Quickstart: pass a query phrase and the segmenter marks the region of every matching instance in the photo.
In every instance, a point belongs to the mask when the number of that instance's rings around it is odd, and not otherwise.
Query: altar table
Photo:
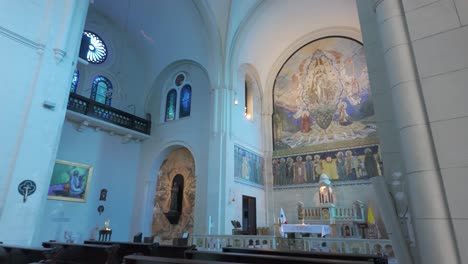
[[[312,233],[321,234],[322,237],[326,235],[330,234],[330,226],[328,225],[318,225],[298,224],[282,224],[279,230],[283,233]]]

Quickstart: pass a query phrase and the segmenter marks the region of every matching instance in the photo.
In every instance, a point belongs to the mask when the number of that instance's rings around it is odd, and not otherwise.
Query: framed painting
[[[91,166],[71,162],[60,160],[56,160],[48,190],[48,199],[82,202],[86,202],[87,193],[93,169]]]

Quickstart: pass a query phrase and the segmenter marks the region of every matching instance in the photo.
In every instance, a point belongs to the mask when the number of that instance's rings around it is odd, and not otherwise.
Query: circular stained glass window
[[[176,77],[175,82],[176,86],[180,86],[184,81],[185,79],[185,75],[181,73]]]
[[[86,60],[91,63],[98,64],[104,62],[107,57],[107,48],[105,44],[101,38],[99,36],[92,32],[88,31],[84,31],[83,35],[89,39],[89,43],[88,50],[86,56]]]

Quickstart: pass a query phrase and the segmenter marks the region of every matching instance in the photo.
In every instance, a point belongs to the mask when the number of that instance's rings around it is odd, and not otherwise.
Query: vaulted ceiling
[[[190,59],[198,62],[214,75],[218,76],[228,73],[236,63],[249,63],[259,69],[260,81],[264,83],[274,63],[285,50],[303,36],[325,28],[336,27],[351,27],[360,30],[355,1],[345,0],[185,0],[90,0],[90,7],[109,19],[129,35],[136,47],[142,51],[148,61],[149,72],[157,74],[169,64],[178,59]]]

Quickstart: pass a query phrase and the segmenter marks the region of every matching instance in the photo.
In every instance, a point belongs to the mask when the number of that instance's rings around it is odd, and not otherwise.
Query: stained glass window
[[[112,92],[112,85],[110,81],[106,77],[102,76],[96,76],[93,81],[91,93],[91,97],[90,98],[100,103],[111,106]]]
[[[88,38],[86,42],[84,43],[89,43],[86,54],[86,60],[91,63],[95,64],[99,64],[103,62],[104,62],[107,57],[107,48],[105,44],[101,38],[96,34],[92,32],[88,31],[84,31],[83,34],[83,38]]]
[[[175,80],[175,84],[176,86],[180,86],[184,81],[185,79],[185,75],[181,73],[179,74],[178,74]]]
[[[171,89],[167,95],[166,102],[166,104],[165,121],[175,120],[176,111],[177,97],[177,92],[175,89]]]
[[[77,85],[78,85],[79,75],[79,70],[77,69],[75,69],[72,79],[70,90],[70,92],[75,93],[76,93]]]
[[[186,85],[182,88],[181,93],[180,101],[179,118],[190,116],[191,100],[191,87],[190,85]]]

